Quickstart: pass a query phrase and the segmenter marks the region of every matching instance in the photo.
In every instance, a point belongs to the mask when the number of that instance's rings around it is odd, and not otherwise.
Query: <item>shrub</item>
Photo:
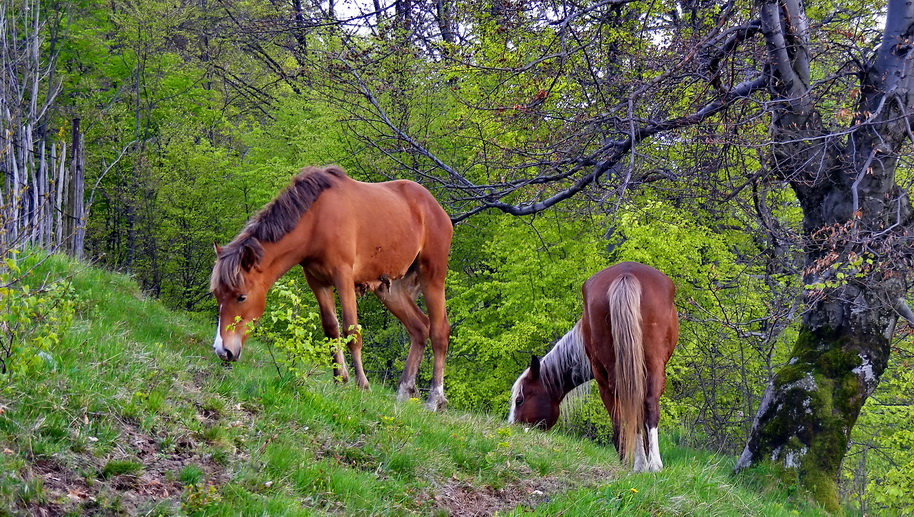
[[[40,278],[34,271],[36,264],[48,257],[33,255],[22,258],[13,250],[0,265],[0,374],[25,375],[44,369],[55,369],[57,364],[51,352],[73,321],[74,312],[73,291],[67,279]]]

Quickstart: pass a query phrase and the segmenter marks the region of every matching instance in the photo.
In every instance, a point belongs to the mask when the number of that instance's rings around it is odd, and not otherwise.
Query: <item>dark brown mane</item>
[[[236,240],[246,234],[262,242],[277,242],[296,226],[303,215],[322,192],[333,185],[335,179],[346,177],[345,171],[338,166],[332,165],[324,168],[316,167],[306,167],[296,176],[288,186],[252,218]]]
[[[211,278],[211,292],[220,287],[234,291],[241,287],[241,271],[245,249],[255,257],[254,264],[262,257],[263,249],[259,242],[277,242],[292,230],[322,192],[332,186],[336,179],[347,177],[344,170],[335,164],[325,167],[306,166],[299,174],[295,176],[290,184],[262,209],[251,218],[241,233],[221,250]]]

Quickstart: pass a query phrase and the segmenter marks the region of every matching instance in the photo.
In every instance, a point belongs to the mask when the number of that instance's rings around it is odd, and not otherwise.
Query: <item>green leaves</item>
[[[275,283],[269,294],[265,313],[260,319],[252,334],[266,343],[277,367],[282,367],[295,378],[305,378],[330,365],[333,351],[339,347],[343,347],[356,336],[355,332],[339,340],[330,340],[324,337],[318,313],[302,303],[301,293],[308,292],[308,287],[298,274],[288,274]],[[272,356],[274,348],[278,354]]]
[[[70,326],[74,316],[73,292],[67,281],[42,282],[31,273],[37,261],[45,259],[43,255],[28,255],[23,259],[14,254],[4,260],[5,268],[0,270],[0,336],[0,374],[26,376],[44,368],[54,369],[56,362],[50,352]],[[39,288],[32,288],[26,281],[39,281]]]
[[[580,285],[593,273],[609,265],[599,228],[589,225],[590,221],[568,218],[561,214],[550,214],[534,219],[523,219],[489,213],[457,228],[448,286],[448,308],[453,327],[448,363],[448,396],[452,404],[473,407],[507,407],[508,388],[528,364],[530,353],[544,354],[554,342],[572,328],[581,315]]]

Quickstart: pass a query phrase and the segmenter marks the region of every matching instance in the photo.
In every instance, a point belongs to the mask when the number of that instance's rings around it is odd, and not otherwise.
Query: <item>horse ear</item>
[[[217,257],[221,254],[222,248],[215,240],[213,243],[215,253]]]
[[[258,256],[256,250],[252,246],[248,245],[244,245],[241,250],[241,260],[240,265],[245,271],[249,271],[257,264],[258,260]]]
[[[531,359],[530,368],[530,379],[535,381],[539,379],[540,375],[540,360],[538,356],[532,355]]]

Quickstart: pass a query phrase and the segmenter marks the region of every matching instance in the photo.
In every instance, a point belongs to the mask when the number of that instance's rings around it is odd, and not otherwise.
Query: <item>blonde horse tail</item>
[[[633,275],[625,273],[613,281],[608,289],[609,315],[615,358],[615,383],[616,413],[613,417],[619,425],[619,451],[625,464],[631,466],[633,462],[637,435],[644,425],[644,406],[646,387],[646,368],[643,349],[641,303],[641,284]]]

